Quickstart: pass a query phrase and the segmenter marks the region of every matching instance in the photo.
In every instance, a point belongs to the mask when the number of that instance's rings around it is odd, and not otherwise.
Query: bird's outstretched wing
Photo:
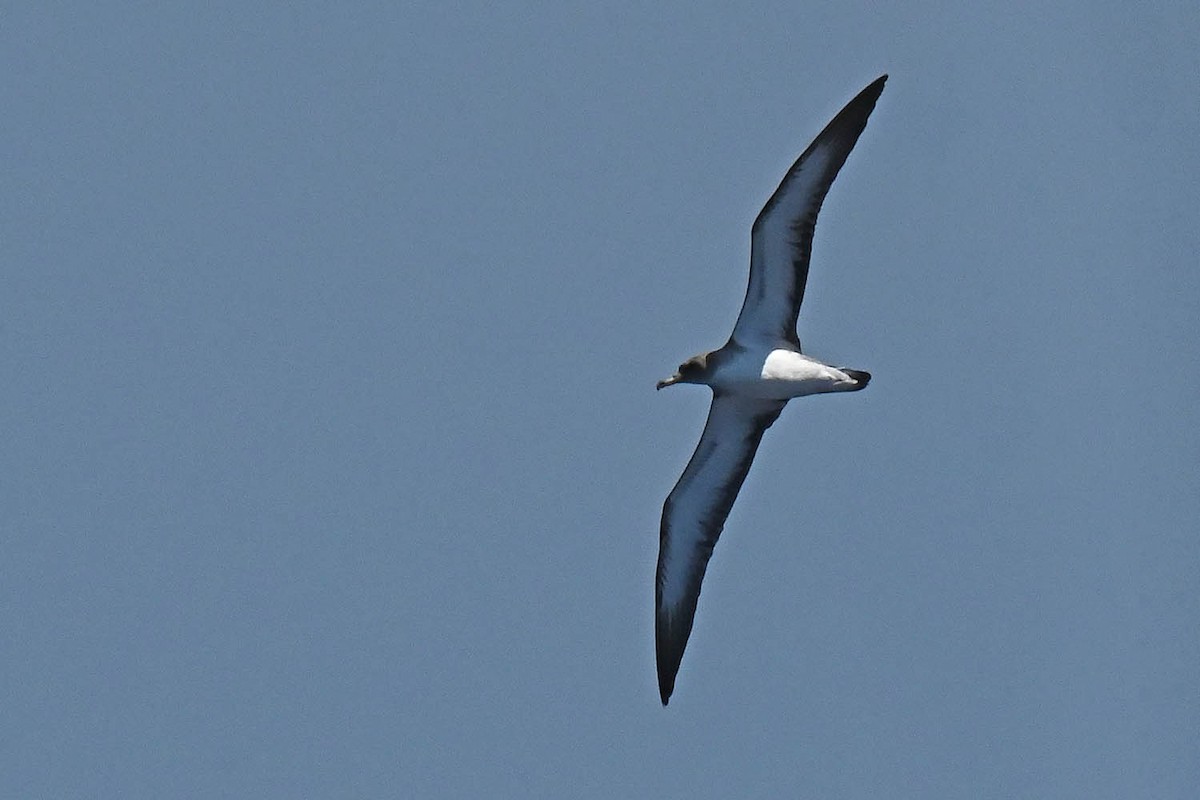
[[[704,431],[692,457],[676,485],[664,503],[660,532],[660,547],[656,577],[656,652],[660,693],[663,704],[667,705],[692,626],[705,570],[731,508],[744,481],[764,432],[778,416],[787,401],[751,399],[714,395]]]
[[[863,130],[887,79],[885,74],[865,88],[838,113],[791,167],[758,216],[752,228],[751,269],[746,297],[731,338],[743,345],[754,343],[789,343],[799,348],[796,324],[806,284],[815,225],[819,210],[832,183]]]

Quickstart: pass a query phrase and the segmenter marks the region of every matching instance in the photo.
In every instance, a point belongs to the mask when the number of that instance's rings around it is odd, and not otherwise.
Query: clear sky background
[[[782,3],[732,9],[701,3],[608,4],[17,4],[0,25],[0,430],[0,695],[0,795],[5,797],[824,798],[1196,798],[1200,781],[1200,93],[1200,7],[1193,3],[972,4]],[[814,355],[874,373],[867,392],[795,401],[769,433],[715,554],[671,707],[660,707],[653,664],[652,587],[661,504],[696,444],[709,401],[705,388],[653,389],[685,357],[725,342],[745,290],[750,223],[790,163],[846,100],[884,71],[892,78],[822,213],[800,335]]]

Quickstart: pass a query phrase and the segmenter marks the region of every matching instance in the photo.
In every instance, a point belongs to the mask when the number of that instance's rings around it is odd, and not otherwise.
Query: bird
[[[885,73],[861,90],[827,125],[789,169],[752,224],[749,287],[729,340],[721,348],[686,359],[673,375],[657,383],[658,390],[677,384],[708,385],[713,394],[705,427],[693,455],[663,505],[655,586],[655,629],[657,674],[662,705],[668,704],[692,628],[705,570],[764,434],[790,399],[815,394],[860,391],[870,383],[870,372],[828,365],[802,352],[796,325],[805,290],[816,220],[826,194],[865,127],[888,78]]]

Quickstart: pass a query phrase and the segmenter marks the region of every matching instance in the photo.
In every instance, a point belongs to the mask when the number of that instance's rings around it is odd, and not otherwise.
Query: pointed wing
[[[660,547],[656,578],[656,651],[660,693],[663,704],[667,704],[693,623],[702,580],[714,547],[749,469],[764,432],[777,418],[787,401],[761,400],[714,395],[704,432],[695,451],[677,484],[665,501],[660,531]]]
[[[787,342],[799,348],[796,323],[806,284],[815,225],[819,210],[832,183],[863,130],[887,79],[885,74],[865,88],[838,113],[793,165],[760,213],[752,228],[751,266],[748,290],[731,338],[742,344]]]

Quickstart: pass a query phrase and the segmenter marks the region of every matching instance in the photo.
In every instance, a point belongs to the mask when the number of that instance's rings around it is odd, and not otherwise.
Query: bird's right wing
[[[660,547],[656,577],[656,650],[660,695],[664,706],[668,702],[692,626],[705,570],[732,506],[747,474],[764,432],[777,418],[787,401],[763,400],[714,395],[704,432],[690,461],[664,504],[660,533]]]

